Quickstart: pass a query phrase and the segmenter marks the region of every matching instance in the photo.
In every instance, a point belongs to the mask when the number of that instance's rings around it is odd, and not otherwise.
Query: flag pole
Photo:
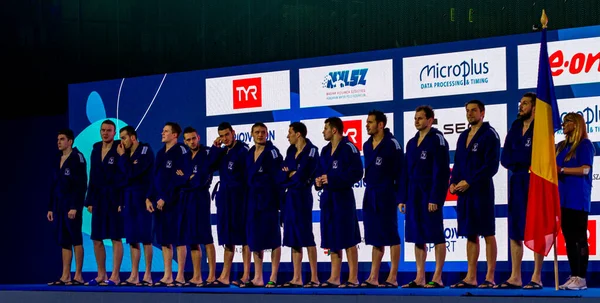
[[[557,250],[557,246],[556,248],[557,241],[556,237],[555,237],[553,245],[554,255],[554,270],[555,286],[555,290],[558,290],[559,283],[558,272],[558,267]],[[542,25],[542,29],[547,29],[548,19],[548,18],[545,12],[545,9],[542,9],[542,15],[540,20]]]
[[[555,286],[555,290],[559,290],[558,286],[559,286],[558,268],[557,251],[556,242],[557,242],[555,238],[554,245],[554,270]]]

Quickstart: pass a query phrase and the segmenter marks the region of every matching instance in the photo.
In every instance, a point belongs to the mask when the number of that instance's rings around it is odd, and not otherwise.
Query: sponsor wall
[[[487,105],[485,118],[496,130],[503,144],[509,127],[517,115],[518,103],[523,93],[536,90],[540,33],[529,34],[387,50],[200,71],[74,84],[69,86],[69,107],[70,127],[79,135],[76,141],[91,144],[100,138],[91,128],[105,118],[111,118],[136,127],[142,141],[151,144],[155,152],[161,148],[160,131],[166,121],[177,121],[182,127],[193,126],[206,136],[200,139],[209,146],[218,135],[217,125],[224,121],[230,122],[236,132],[236,138],[252,146],[251,125],[259,120],[269,127],[268,137],[284,155],[289,145],[286,137],[290,121],[302,121],[308,126],[308,137],[320,149],[326,144],[322,135],[325,118],[338,115],[344,122],[346,135],[362,153],[362,144],[368,140],[365,123],[369,110],[377,109],[386,113],[389,127],[403,147],[416,131],[413,124],[414,108],[427,103],[434,108],[437,121],[435,126],[443,132],[449,144],[452,163],[458,135],[467,129],[464,105],[467,100],[480,99]],[[549,32],[549,53],[560,113],[580,112],[588,125],[589,138],[595,143],[597,150],[594,165],[592,199],[596,204],[600,200],[600,26],[554,31]],[[498,270],[510,270],[506,221],[509,171],[501,167],[495,176],[498,250]],[[466,263],[464,239],[456,238],[456,196],[448,194],[444,210],[448,255],[445,271],[464,271]],[[411,243],[402,243],[400,271],[414,271],[414,257]],[[320,243],[319,216],[319,192],[313,191],[313,229],[318,247]],[[595,222],[600,213],[594,203],[590,219],[590,242],[595,244],[598,226]],[[364,185],[361,181],[353,186],[360,219]],[[371,249],[362,242],[359,246],[359,262],[370,262]],[[404,238],[404,215],[398,214],[399,234]],[[289,262],[291,255],[289,247],[282,250],[282,262]],[[327,251],[318,248],[319,261],[328,262]],[[591,271],[600,271],[600,264],[592,262]],[[84,245],[92,251],[90,238],[85,238]],[[217,249],[217,259],[222,262],[222,248]],[[237,253],[233,262],[241,262],[241,256]],[[160,271],[161,262],[155,262],[155,270]],[[210,189],[220,180],[217,174]],[[123,271],[127,271],[128,261],[124,260]],[[270,252],[266,252],[265,261],[270,261]],[[383,260],[389,262],[389,249]],[[556,137],[557,143],[562,137],[560,131]],[[217,213],[214,203],[210,212]],[[596,252],[590,260],[598,260]],[[212,232],[217,242],[216,231]]]

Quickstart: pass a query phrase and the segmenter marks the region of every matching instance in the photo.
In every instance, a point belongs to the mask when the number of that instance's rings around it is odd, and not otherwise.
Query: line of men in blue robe
[[[84,204],[92,214],[92,237],[99,275],[84,285],[111,285],[229,287],[230,283],[243,287],[276,287],[282,245],[292,247],[293,279],[279,285],[285,287],[399,287],[396,276],[400,257],[397,210],[406,214],[406,242],[415,243],[416,279],[401,287],[443,288],[442,271],[446,252],[442,211],[447,191],[458,195],[457,209],[458,235],[467,238],[468,271],[466,278],[452,287],[469,287],[476,284],[476,269],[480,237],[485,238],[488,269],[484,286],[493,286],[496,254],[493,175],[498,171],[500,156],[500,139],[492,126],[484,122],[485,106],[481,101],[471,100],[465,106],[470,128],[461,134],[458,140],[452,173],[450,173],[449,146],[442,133],[433,127],[435,116],[430,106],[419,106],[415,112],[415,126],[418,131],[407,143],[406,154],[386,125],[387,117],[380,111],[369,111],[366,123],[370,137],[364,144],[364,170],[358,149],[344,134],[344,125],[339,117],[325,119],[323,135],[328,144],[319,152],[307,137],[307,127],[301,122],[291,123],[288,132],[289,147],[284,157],[267,138],[267,126],[259,122],[252,126],[253,148],[235,138],[235,131],[228,122],[218,125],[218,136],[210,148],[200,145],[198,132],[190,127],[183,130],[177,123],[167,122],[162,131],[163,147],[154,155],[149,145],[138,141],[135,129],[129,125],[120,130],[120,141],[114,141],[116,129],[112,120],[103,121],[101,128],[102,141],[95,144],[91,155],[90,181],[86,188],[85,161],[77,149],[64,147],[74,141],[72,133],[59,133],[59,150],[70,153],[69,160],[56,167],[49,216],[58,217],[59,241],[63,249],[63,263],[68,262],[61,278],[51,285],[81,285],[81,261],[72,280],[70,276],[70,248],[75,247],[76,257],[83,254],[81,246],[81,208]],[[371,271],[367,280],[359,284],[357,244],[361,242],[353,185],[363,179],[366,185],[363,206],[365,243],[373,246]],[[323,284],[317,279],[316,246],[312,229],[313,186],[320,191],[320,214],[321,248],[328,249],[331,257],[331,275]],[[220,277],[215,275],[215,254],[210,221],[211,196],[209,190],[215,170],[220,178],[212,194],[216,204],[218,245],[224,246],[224,264]],[[152,243],[161,245],[165,269],[163,277],[154,284],[151,277]],[[123,252],[122,237],[130,244],[132,255],[132,271],[128,280],[120,281],[119,272]],[[426,283],[424,268],[428,243],[435,244],[436,268],[432,280]],[[236,246],[241,246],[244,271],[241,278],[231,282],[230,273]],[[379,281],[379,268],[387,245],[390,249],[392,267],[384,282]],[[304,284],[301,271],[302,249],[307,247],[312,277]],[[108,278],[105,266],[106,255],[103,240],[112,240],[113,272]],[[206,245],[209,267],[208,279],[202,279],[200,268],[201,246]],[[194,277],[187,282],[183,276],[188,245],[191,249]],[[265,284],[262,274],[264,250],[271,250],[271,275]],[[340,275],[344,250],[350,270],[348,279],[342,284]],[[142,245],[144,249],[146,270],[143,278],[138,277]],[[173,245],[179,261],[177,276],[172,274]],[[73,219],[64,212],[69,208],[78,210]],[[254,261],[254,277],[250,279],[251,255]],[[283,224],[283,244],[281,238],[280,224]],[[65,176],[65,169],[69,169],[74,173]],[[183,133],[185,145],[178,142]]]

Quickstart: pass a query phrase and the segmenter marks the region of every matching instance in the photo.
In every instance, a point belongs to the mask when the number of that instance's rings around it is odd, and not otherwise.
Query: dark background
[[[179,0],[175,1],[153,0],[3,0],[0,4],[0,46],[2,79],[0,83],[0,128],[3,134],[0,157],[3,176],[0,189],[0,283],[39,283],[55,280],[60,272],[60,249],[54,242],[45,219],[52,156],[55,150],[56,130],[68,126],[67,109],[67,84],[161,73],[213,68],[436,43],[531,32],[538,29],[541,10],[545,8],[550,20],[549,29],[559,29],[600,24],[600,3],[596,0],[499,1],[495,0],[312,0]]]

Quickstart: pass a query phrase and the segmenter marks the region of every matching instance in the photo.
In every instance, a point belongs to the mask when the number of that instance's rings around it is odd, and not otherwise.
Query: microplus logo
[[[251,108],[262,107],[262,84],[261,77],[257,77],[253,78],[241,79],[233,80],[233,109]]]
[[[506,89],[506,47],[482,49],[470,51],[447,53],[403,58],[403,85],[404,99],[440,96],[448,96],[486,92],[502,91]]]
[[[445,87],[462,86],[482,84],[490,82],[486,76],[489,72],[489,62],[486,61],[480,62],[474,59],[470,59],[453,65],[440,65],[440,63],[436,63],[432,65],[426,65],[421,69],[420,73],[421,89],[425,89],[441,87]]]

